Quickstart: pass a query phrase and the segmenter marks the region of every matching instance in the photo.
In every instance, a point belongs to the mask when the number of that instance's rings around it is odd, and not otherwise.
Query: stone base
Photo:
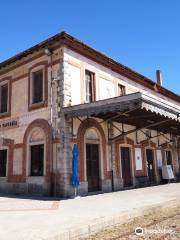
[[[35,196],[33,195],[42,196],[50,196],[50,186],[48,185],[43,184],[43,185],[38,184],[22,183],[16,183],[2,182],[4,183],[0,183],[0,193],[5,194],[11,194],[26,195],[30,195]]]
[[[137,182],[136,177],[133,177],[132,180],[132,187],[136,187]]]
[[[114,176],[114,181],[113,179],[114,185],[114,191],[122,190],[123,188],[123,179],[119,177]]]
[[[101,188],[103,192],[111,192],[112,190],[112,183],[110,179],[105,179],[101,181],[102,184]]]
[[[75,191],[73,187],[69,184],[65,184],[67,185],[59,185],[59,189],[57,193],[57,197],[58,196],[65,198],[74,197],[75,193]],[[80,184],[77,189],[77,195],[82,196],[90,194],[88,191],[88,182],[86,181],[82,182],[80,182]],[[101,181],[101,187],[100,191],[105,192],[111,192],[112,190],[112,184],[110,179],[106,179]]]
[[[141,177],[136,177],[136,187],[144,187],[149,185],[149,178],[147,176],[143,176]]]
[[[76,196],[75,195],[75,189],[71,186],[73,185],[67,184],[65,185],[59,185],[57,189],[57,196],[64,198],[68,198]],[[88,192],[88,182],[80,182],[80,184],[77,189],[77,195],[81,195],[79,196],[86,195]]]
[[[161,181],[161,177],[157,175],[156,174],[155,179],[156,184],[159,184]]]

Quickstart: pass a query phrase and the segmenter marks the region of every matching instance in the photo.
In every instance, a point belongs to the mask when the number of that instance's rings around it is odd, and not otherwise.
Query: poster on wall
[[[162,168],[162,154],[161,150],[157,150],[157,162],[158,168]]]
[[[115,96],[114,87],[113,81],[112,83],[111,81],[101,78],[100,77],[100,81],[99,84],[101,92],[100,93],[100,100],[110,98]]]
[[[142,155],[141,148],[135,148],[135,156],[136,170],[142,170],[143,169],[142,162]]]

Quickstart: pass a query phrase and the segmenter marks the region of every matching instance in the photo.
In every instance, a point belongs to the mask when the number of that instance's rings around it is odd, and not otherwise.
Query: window
[[[91,102],[95,101],[95,78],[94,73],[91,72],[87,70],[85,72],[85,80],[86,96],[86,102]]]
[[[31,160],[30,173],[31,176],[43,176],[44,172],[44,144],[38,144],[40,145],[36,145],[30,146],[30,156]]]
[[[32,104],[39,103],[43,101],[43,70],[38,70],[40,71],[33,72],[32,75]]]
[[[0,87],[0,113],[7,113],[8,111],[8,94],[9,96],[8,91],[8,83],[4,83],[6,84],[2,84]]]
[[[3,149],[5,150],[0,150],[0,177],[6,177],[6,173],[7,163],[7,149]]]
[[[124,96],[126,93],[125,88],[126,87],[120,84],[118,84],[118,95],[120,96]]]
[[[48,63],[47,61],[43,61],[35,64],[29,68],[28,88],[28,111],[32,111],[36,109],[43,108],[48,106]]]

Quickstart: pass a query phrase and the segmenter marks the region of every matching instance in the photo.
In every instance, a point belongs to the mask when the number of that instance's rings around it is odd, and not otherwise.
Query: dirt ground
[[[151,240],[179,240],[180,238],[180,204],[177,205],[152,211],[150,214],[145,215],[141,217],[138,217],[127,223],[126,224],[118,225],[103,231],[82,240],[119,240],[117,239],[124,240],[142,240],[140,239]]]

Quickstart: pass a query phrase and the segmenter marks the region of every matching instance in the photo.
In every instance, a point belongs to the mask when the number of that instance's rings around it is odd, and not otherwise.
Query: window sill
[[[0,182],[7,182],[8,177],[6,176],[4,177],[0,177]]]
[[[0,119],[3,118],[10,117],[10,113],[8,112],[3,112],[5,113],[0,113]]]
[[[45,176],[28,176],[26,177],[27,179],[28,184],[29,183],[35,184],[39,183],[37,184],[43,184],[45,181]]]
[[[49,106],[48,105],[46,101],[41,102],[32,104],[31,103],[28,107],[28,111],[31,111],[42,108]]]

